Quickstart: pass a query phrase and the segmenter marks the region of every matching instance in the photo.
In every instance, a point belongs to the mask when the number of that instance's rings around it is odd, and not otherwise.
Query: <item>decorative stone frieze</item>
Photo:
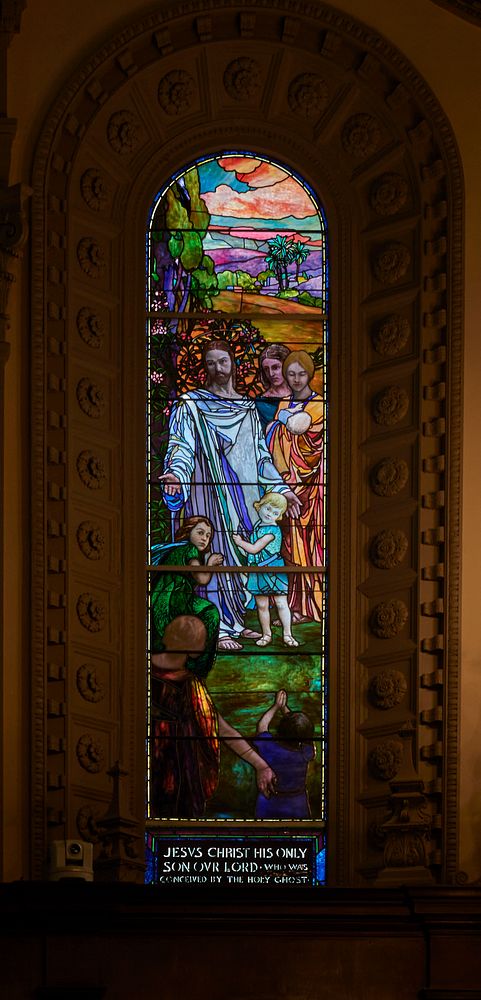
[[[237,101],[245,101],[254,98],[260,91],[262,77],[260,64],[251,58],[243,57],[233,61],[226,67],[223,78],[224,86],[227,93],[231,98]]]
[[[401,600],[395,599],[379,603],[373,610],[370,617],[370,626],[371,630],[378,638],[385,639],[394,638],[404,627],[408,620],[408,609],[405,603]]]

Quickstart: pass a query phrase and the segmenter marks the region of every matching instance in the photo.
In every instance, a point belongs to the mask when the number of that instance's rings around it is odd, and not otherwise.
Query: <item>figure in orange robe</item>
[[[301,516],[289,521],[284,539],[284,554],[287,563],[301,566],[324,565],[324,405],[322,397],[311,389],[310,383],[314,374],[314,362],[308,353],[302,350],[289,353],[283,364],[283,373],[292,393],[291,397],[280,401],[274,422],[267,428],[267,442],[276,468],[301,502]],[[289,605],[293,612],[293,621],[312,620],[321,621],[323,616],[322,577],[319,573],[290,574]]]

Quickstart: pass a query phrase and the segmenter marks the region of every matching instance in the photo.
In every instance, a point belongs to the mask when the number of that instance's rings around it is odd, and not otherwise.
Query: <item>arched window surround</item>
[[[47,386],[48,406],[41,391],[34,396],[34,511],[48,514],[33,526],[34,633],[33,644],[33,742],[39,748],[33,774],[33,872],[41,872],[47,836],[75,835],[87,815],[92,829],[111,797],[106,767],[120,756],[126,768],[129,810],[139,820],[143,813],[144,522],[144,455],[135,443],[143,438],[143,393],[144,227],[149,205],[160,184],[188,160],[235,144],[281,159],[305,177],[325,205],[331,245],[331,401],[330,508],[334,511],[329,542],[332,571],[330,635],[331,662],[329,815],[336,820],[331,843],[330,884],[361,884],[387,866],[375,832],[389,808],[390,786],[408,742],[406,720],[413,726],[415,768],[442,833],[434,834],[428,869],[452,880],[456,870],[456,793],[457,584],[458,470],[460,398],[460,175],[449,125],[432,97],[400,55],[336,12],[322,9],[318,18],[299,16],[302,29],[291,55],[277,39],[280,11],[269,11],[270,74],[284,94],[285,108],[281,117],[266,81],[262,94],[270,103],[267,118],[259,96],[235,97],[235,88],[213,109],[194,98],[186,119],[155,113],[158,81],[188,68],[191,42],[186,23],[172,27],[185,42],[173,57],[160,15],[132,29],[129,44],[150,53],[154,37],[157,48],[143,76],[123,70],[110,86],[103,72],[115,57],[106,49],[88,64],[50,115],[38,147],[34,172],[34,384]],[[383,132],[382,156],[354,161],[342,129],[355,114],[377,117]],[[382,356],[371,347],[381,318],[412,311],[410,350]],[[327,114],[320,83],[310,97],[318,112],[286,122],[306,60],[338,98]],[[411,562],[382,569],[371,559],[376,524],[407,537]],[[226,31],[231,60],[207,39],[195,44],[212,55],[211,73],[244,58],[256,64],[257,41],[246,39],[233,23]],[[401,173],[409,191],[408,202],[384,217],[373,209],[373,191],[381,173]],[[313,54],[306,39],[312,30],[340,35],[353,60],[343,89],[334,53]],[[97,518],[107,543],[99,560],[86,556],[78,540],[81,526]],[[83,680],[95,688],[87,669],[92,656],[105,674],[108,697],[90,701],[82,693]],[[79,328],[81,308],[95,308],[104,327],[102,344],[97,330]],[[387,477],[399,485],[407,467],[408,483],[388,508]],[[98,417],[81,406],[85,395],[105,401]],[[93,195],[91,170],[104,175],[104,196]],[[383,69],[378,81],[371,72],[373,47]],[[385,683],[393,688],[392,704],[379,705]],[[131,128],[131,152],[114,149]],[[401,277],[385,281],[394,254]],[[65,779],[45,789],[46,770]],[[123,54],[128,39],[123,34],[112,47]],[[408,411],[392,423],[382,421],[405,407]],[[113,118],[127,110],[124,132]],[[446,584],[440,574],[442,562],[450,568]],[[379,610],[387,588],[392,604]],[[210,83],[204,67],[199,68],[208,90]],[[445,670],[441,689],[435,670]],[[223,4],[212,5],[213,20]]]

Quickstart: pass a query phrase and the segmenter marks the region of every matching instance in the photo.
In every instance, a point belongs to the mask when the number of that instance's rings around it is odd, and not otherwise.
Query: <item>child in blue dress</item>
[[[288,589],[287,574],[269,572],[270,567],[285,566],[281,556],[282,532],[277,522],[281,519],[287,508],[287,500],[283,494],[268,492],[258,501],[254,502],[254,506],[259,516],[259,521],[255,524],[248,542],[238,534],[233,534],[235,544],[248,555],[247,564],[266,568],[266,572],[249,574],[249,590],[255,599],[262,634],[255,644],[266,647],[272,640],[269,603],[271,596],[277,608],[282,627],[284,644],[288,646],[298,646],[298,642],[293,636],[291,614],[287,599]]]
[[[315,756],[313,740],[314,727],[309,717],[302,712],[291,712],[288,707],[286,691],[280,690],[276,695],[274,702],[258,721],[256,738],[251,742],[256,751],[275,772],[276,778],[274,795],[270,798],[258,791],[255,810],[255,819],[311,819],[311,813],[306,786],[307,771],[309,763]],[[281,714],[275,738],[269,731],[269,727],[277,713]]]

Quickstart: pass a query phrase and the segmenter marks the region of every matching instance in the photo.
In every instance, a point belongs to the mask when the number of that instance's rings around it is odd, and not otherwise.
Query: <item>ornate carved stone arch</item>
[[[191,1],[138,20],[94,55],[60,95],[42,131],[34,163],[33,246],[33,740],[33,872],[40,875],[49,836],[96,836],[96,821],[110,802],[109,764],[120,757],[129,772],[125,780],[129,810],[141,822],[144,796],[144,407],[144,229],[150,199],[171,173],[198,155],[233,147],[268,154],[296,169],[311,184],[326,208],[331,245],[331,666],[329,816],[331,884],[363,884],[382,868],[388,880],[403,882],[413,861],[400,842],[386,855],[387,824],[396,783],[423,783],[433,827],[424,867],[446,881],[455,878],[457,842],[457,716],[461,355],[461,278],[462,182],[452,130],[432,94],[402,55],[367,28],[327,6],[293,2],[266,4],[255,10],[245,3]],[[424,803],[409,816],[410,847],[429,831]],[[407,765],[413,733],[415,774]]]

